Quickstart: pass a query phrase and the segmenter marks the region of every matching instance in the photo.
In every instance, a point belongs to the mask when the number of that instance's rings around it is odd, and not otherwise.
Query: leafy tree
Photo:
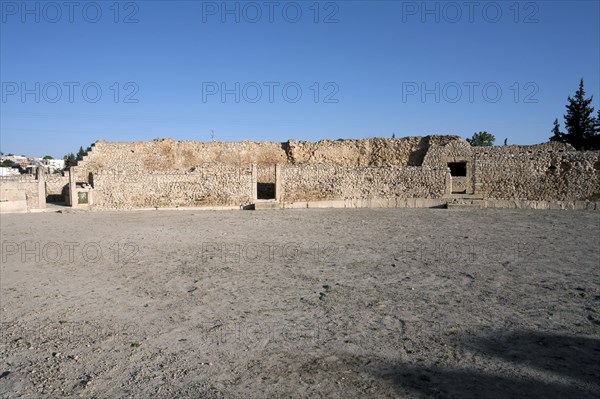
[[[578,90],[573,97],[568,97],[567,111],[564,117],[564,121],[567,132],[561,135],[557,135],[553,129],[553,136],[549,139],[552,141],[566,142],[574,146],[578,150],[588,150],[599,149],[600,135],[598,124],[600,123],[598,118],[594,117],[594,107],[590,106],[594,97],[585,98],[584,82],[581,78]]]
[[[14,166],[14,162],[12,160],[6,159],[0,163],[0,166],[5,167],[6,167],[10,168]]]
[[[467,138],[466,141],[472,146],[492,146],[495,140],[495,136],[485,131],[482,132],[474,133],[471,139]]]
[[[560,123],[558,122],[558,118],[555,118],[555,119],[552,130],[550,131],[554,134],[552,135],[554,136],[550,137],[550,141],[561,142],[566,142],[566,137],[565,133],[561,132],[560,129]]]
[[[45,160],[50,160],[54,159],[52,156],[48,155],[47,155],[42,158]]]

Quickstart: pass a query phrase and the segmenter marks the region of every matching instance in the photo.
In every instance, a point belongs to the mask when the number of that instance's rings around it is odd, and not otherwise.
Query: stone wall
[[[116,143],[98,141],[75,169],[76,182],[90,183],[94,189],[94,207],[107,209],[191,206],[241,206],[253,203],[258,184],[261,190],[269,190],[277,184],[279,191],[274,196],[285,202],[377,198],[411,198],[442,199],[453,193],[462,193],[487,199],[543,201],[597,201],[600,197],[600,152],[577,152],[569,145],[554,143],[526,146],[473,147],[456,136],[428,136],[397,139],[325,140],[314,143],[291,140],[284,143],[262,142],[195,142],[158,139],[150,142]],[[448,163],[466,163],[466,176],[450,178]],[[275,165],[280,165],[280,175],[276,183]],[[251,175],[252,165],[256,165],[256,176]]]
[[[190,171],[199,165],[210,163],[220,163],[239,166],[248,166],[252,164],[267,165],[287,162],[287,156],[284,147],[285,143],[261,142],[207,142],[177,141],[169,139],[160,139],[147,142],[111,142],[99,141],[94,144],[91,150],[82,160],[78,162],[76,176],[78,182],[89,182],[89,174],[99,170],[123,172],[123,173],[142,172]]]
[[[45,182],[46,196],[62,196],[67,194],[69,180],[68,173],[65,177],[60,174],[49,174],[44,176]]]
[[[148,142],[112,142],[98,141],[91,146],[92,150],[77,164],[77,182],[89,182],[89,174],[98,170],[110,170],[126,172],[147,171],[166,171],[173,170],[186,171],[197,165],[214,162],[240,166],[286,164],[331,164],[345,166],[420,166],[430,145],[443,145],[461,139],[457,136],[427,136],[396,139],[323,140],[315,143],[291,140],[283,143],[267,142],[211,142],[177,141],[170,139],[159,139]]]
[[[474,148],[464,141],[456,141],[443,145],[432,145],[427,152],[423,161],[424,166],[440,168],[448,167],[449,163],[466,163],[466,175],[463,177],[452,177],[449,190],[451,192],[463,192],[466,194],[475,194],[476,188],[476,180],[474,174]]]
[[[0,177],[0,188],[1,196],[0,201],[8,202],[14,199],[13,193],[21,193],[26,201],[27,210],[33,210],[40,209],[45,207],[45,201],[40,204],[40,184],[33,175],[18,175],[20,176]]]
[[[316,165],[287,165],[282,168],[282,187],[281,200],[285,202],[349,199],[382,198],[439,198],[445,193],[445,176],[447,172],[446,168],[439,169],[424,167],[404,167],[392,166],[380,167],[372,166],[350,167],[331,165],[318,164]]]
[[[600,152],[596,151],[583,152],[577,151],[570,145],[559,143],[548,143],[525,146],[472,147],[465,142],[452,142],[444,146],[431,146],[424,159],[423,166],[442,167],[451,162],[467,162],[466,193],[475,194],[492,199],[509,199],[541,201],[565,201],[586,200],[597,201],[600,197]]]
[[[220,163],[198,165],[189,171],[173,171],[127,172],[107,170],[94,173],[93,178],[94,185],[93,196],[94,207],[100,209],[168,208],[175,207],[222,206],[242,206],[252,203],[252,177],[250,168],[241,168]]]
[[[288,157],[291,164],[331,164],[343,166],[420,166],[427,151],[430,147],[435,145],[442,146],[455,141],[461,141],[459,136],[441,136],[435,135],[423,137],[410,137],[398,139],[385,139],[381,138],[350,140],[324,140],[317,142],[306,142],[291,140],[289,142]]]
[[[475,179],[481,185],[481,189],[487,198],[500,199],[543,200],[557,200],[564,201],[585,200],[596,201],[600,200],[600,151],[574,151],[571,146],[557,143],[549,143],[533,146],[515,146],[483,148],[479,147],[474,149]]]

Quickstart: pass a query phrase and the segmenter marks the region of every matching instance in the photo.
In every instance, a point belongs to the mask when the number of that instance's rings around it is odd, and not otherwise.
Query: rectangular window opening
[[[451,176],[456,177],[466,177],[467,175],[467,166],[466,162],[452,162],[447,164],[450,169]]]
[[[257,183],[257,199],[262,200],[276,199],[275,198],[275,183]]]

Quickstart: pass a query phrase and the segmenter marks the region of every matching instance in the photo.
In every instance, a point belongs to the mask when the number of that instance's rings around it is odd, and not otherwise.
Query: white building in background
[[[0,176],[8,176],[19,175],[19,170],[15,168],[4,167],[0,167]]]
[[[10,160],[14,162],[15,163],[20,163],[18,164],[24,163],[28,161],[28,158],[25,156],[6,155],[1,157],[0,156],[0,160],[4,161],[5,160]]]
[[[42,162],[43,165],[47,166],[48,169],[52,172],[55,170],[61,170],[63,169],[65,165],[65,161],[62,159],[43,159]]]
[[[37,167],[41,166],[45,169],[46,173],[55,173],[63,170],[66,162],[62,159],[45,159],[37,157],[15,156],[11,155],[9,156],[4,156],[0,157],[0,162],[7,160],[9,160],[20,167],[16,168],[5,168],[8,170],[3,170],[0,176],[4,176],[22,173],[34,174]]]

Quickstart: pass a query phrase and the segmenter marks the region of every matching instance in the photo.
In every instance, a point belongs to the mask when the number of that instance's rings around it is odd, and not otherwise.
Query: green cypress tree
[[[72,153],[65,155],[63,159],[65,160],[65,169],[69,168],[71,166],[75,166],[77,162],[76,159],[75,155]]]
[[[594,133],[592,137],[588,139],[587,149],[592,150],[600,150],[600,108],[595,119],[595,129]]]
[[[550,141],[559,142],[565,142],[567,141],[564,133],[560,131],[560,123],[558,122],[558,118],[555,118],[555,119],[552,130],[550,131],[554,134],[550,137]]]
[[[566,141],[574,146],[578,150],[588,149],[589,145],[594,138],[596,127],[596,121],[593,115],[594,108],[590,106],[593,96],[589,98],[585,98],[584,82],[581,78],[579,88],[576,92],[574,98],[568,97],[567,112],[564,116],[565,127],[567,131],[566,136]]]

